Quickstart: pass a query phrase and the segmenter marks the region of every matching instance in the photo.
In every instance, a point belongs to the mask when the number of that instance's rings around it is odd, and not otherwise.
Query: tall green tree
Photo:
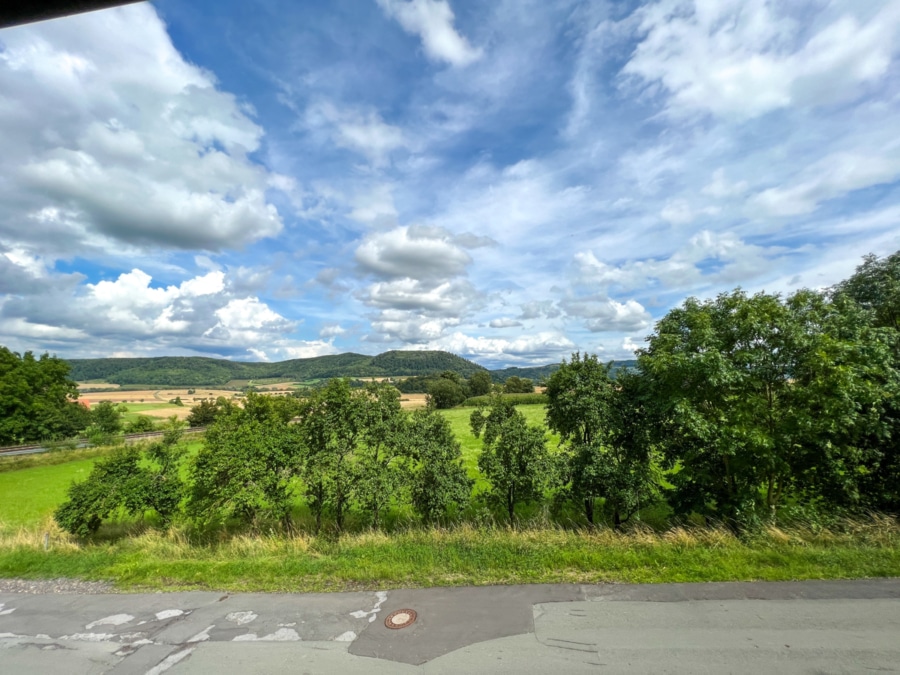
[[[315,391],[303,404],[300,414],[301,420],[298,426],[302,435],[305,451],[303,472],[307,501],[316,519],[316,530],[321,528],[323,514],[328,510],[333,513],[337,530],[343,530],[346,515],[349,510],[355,487],[355,454],[365,432],[367,417],[366,395],[364,391],[352,389],[348,379],[331,379],[326,386]]]
[[[552,464],[546,446],[545,433],[542,428],[528,426],[524,416],[509,402],[499,395],[491,397],[490,405],[480,405],[470,415],[470,426],[476,438],[483,436],[483,448],[478,460],[479,469],[490,483],[489,499],[506,510],[511,526],[515,524],[515,506],[520,502],[541,501],[552,479]]]
[[[69,365],[63,360],[44,354],[36,359],[31,351],[21,355],[0,346],[0,443],[5,445],[45,439],[55,439],[73,436],[89,423],[83,407],[76,403],[78,392],[76,383],[69,379]]]
[[[469,503],[473,482],[469,479],[464,466],[461,449],[446,418],[431,408],[414,411],[406,425],[404,448],[410,459],[409,474],[408,478],[413,508],[425,521],[431,523],[438,522],[452,510],[461,511]]]
[[[428,400],[430,404],[439,409],[446,409],[454,407],[462,403],[467,397],[464,383],[459,375],[451,371],[446,371],[439,377],[429,382],[427,386]]]
[[[115,434],[122,430],[123,424],[121,418],[122,413],[111,401],[101,401],[91,409],[91,422],[98,430],[104,434]]]
[[[198,523],[221,523],[233,518],[244,524],[278,523],[285,530],[292,530],[291,507],[295,478],[301,473],[303,454],[302,437],[299,429],[288,424],[276,413],[262,414],[266,404],[258,402],[252,410],[235,408],[222,415],[207,429],[204,445],[194,460],[190,471],[192,487],[187,507],[189,515]]]
[[[640,383],[636,378],[625,375],[614,381],[610,376],[611,364],[603,365],[596,356],[575,354],[548,379],[546,393],[548,397],[547,416],[548,427],[559,434],[567,449],[565,469],[562,476],[572,497],[582,503],[587,520],[594,524],[596,500],[602,498],[604,510],[616,527],[627,521],[640,507],[653,501],[657,495],[657,479],[653,464],[650,440],[640,431],[647,428]]]
[[[669,478],[674,485],[673,505],[678,513],[697,512],[719,517],[737,525],[772,515],[788,494],[800,497],[830,488],[830,502],[853,498],[860,431],[877,421],[881,389],[871,370],[874,353],[886,354],[884,343],[862,325],[855,330],[845,314],[822,294],[802,290],[783,303],[779,296],[761,293],[750,297],[738,290],[704,302],[691,298],[667,314],[658,324],[647,348],[639,353],[638,364],[659,410],[654,427],[669,467],[679,469]]]
[[[390,384],[370,383],[365,388],[363,400],[365,408],[361,441],[355,452],[355,462],[354,493],[360,505],[368,516],[373,527],[380,528],[382,513],[391,501],[399,496],[408,476],[407,458],[403,451],[406,430],[405,417],[400,405],[400,392]]]

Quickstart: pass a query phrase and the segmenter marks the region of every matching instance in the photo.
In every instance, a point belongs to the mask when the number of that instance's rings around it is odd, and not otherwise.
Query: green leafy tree
[[[355,464],[354,493],[360,504],[369,517],[373,527],[380,527],[382,513],[391,500],[397,497],[404,485],[408,473],[402,446],[405,428],[405,417],[401,408],[399,391],[389,384],[369,383],[365,389],[364,402],[365,406],[362,437],[355,453]]]
[[[669,479],[674,484],[673,505],[678,513],[698,512],[716,516],[736,525],[772,515],[788,494],[801,497],[817,494],[831,503],[853,499],[859,463],[858,440],[863,429],[878,424],[883,393],[873,368],[888,353],[885,343],[862,322],[847,321],[847,307],[838,307],[821,294],[803,290],[784,302],[776,295],[759,294],[749,297],[739,290],[702,303],[692,298],[662,318],[637,362],[657,405],[655,429],[669,467],[680,467]]]
[[[217,418],[220,413],[231,408],[232,404],[222,397],[219,397],[216,401],[208,400],[204,400],[192,407],[186,420],[191,428],[211,425]]]
[[[74,436],[88,424],[84,408],[74,401],[78,396],[77,384],[69,379],[69,366],[65,361],[45,354],[38,359],[30,352],[20,355],[0,346],[0,444],[6,445],[36,440],[64,438]]]
[[[125,424],[124,429],[125,433],[130,434],[152,432],[155,428],[155,423],[153,418],[148,416],[140,415],[133,420]]]
[[[534,384],[532,380],[527,378],[521,378],[517,376],[510,376],[505,382],[503,386],[505,393],[513,394],[516,393],[534,393]]]
[[[470,426],[476,438],[483,436],[483,448],[478,460],[478,466],[491,485],[488,495],[490,500],[506,509],[510,525],[515,525],[515,504],[522,502],[543,500],[544,490],[550,485],[552,463],[548,455],[543,428],[528,426],[524,416],[500,396],[493,396],[490,405],[481,405],[474,410],[470,418]]]
[[[301,420],[298,426],[304,442],[305,452],[303,471],[307,502],[316,519],[317,532],[321,527],[323,514],[329,509],[333,513],[337,529],[342,531],[346,515],[350,507],[355,485],[354,455],[365,431],[367,412],[365,392],[352,389],[347,379],[333,379],[324,387],[315,391],[308,399],[302,401]]]
[[[179,446],[181,430],[174,427],[166,433],[162,441],[143,449],[134,446],[115,449],[113,453],[97,462],[86,480],[72,485],[68,490],[67,499],[53,514],[61,528],[77,536],[86,537],[94,534],[105,520],[122,509],[132,516],[143,516],[146,511],[155,511],[164,525],[170,523],[184,494],[184,485],[180,477],[179,468],[182,452]]]
[[[405,449],[412,462],[409,472],[409,480],[413,508],[428,523],[438,522],[452,510],[461,511],[469,503],[473,482],[468,478],[463,462],[460,446],[447,419],[431,407],[413,412],[405,429],[406,442]]]
[[[564,361],[547,382],[547,427],[559,434],[567,449],[565,468],[560,475],[567,484],[569,494],[582,503],[587,520],[594,524],[596,501],[601,498],[608,516],[617,527],[628,520],[639,508],[655,498],[657,482],[651,459],[650,442],[638,433],[645,423],[639,412],[643,409],[637,399],[638,383],[632,379],[613,380],[610,376],[611,366],[602,364],[595,355],[575,353],[568,363]]]
[[[292,529],[291,513],[294,479],[300,474],[302,465],[302,440],[298,429],[283,422],[277,415],[255,416],[238,407],[219,417],[207,430],[204,445],[196,457],[190,470],[192,487],[187,512],[198,523],[222,522],[233,518],[244,524],[259,524],[276,521],[286,530]]]
[[[91,410],[91,416],[92,424],[104,434],[115,434],[122,430],[123,425],[121,419],[122,413],[111,401],[103,401],[95,405]]]
[[[847,296],[863,308],[873,312],[875,326],[900,330],[900,250],[890,255],[880,258],[872,254],[865,256],[862,263],[851,277],[835,286],[833,290],[836,294]]]
[[[439,409],[447,409],[452,408],[464,402],[467,397],[466,392],[458,377],[454,372],[450,374],[456,377],[447,377],[443,376],[431,381],[428,385],[428,400],[430,404]]]
[[[900,251],[882,258],[872,255],[865,256],[863,262],[851,277],[832,288],[836,301],[847,298],[870,315],[869,325],[888,330],[887,339],[891,341],[893,348],[890,363],[894,377],[884,384],[886,394],[881,423],[873,428],[862,444],[865,455],[863,475],[860,480],[860,499],[867,508],[900,514],[900,394],[897,390],[896,378],[900,370]]]
[[[470,396],[480,396],[490,394],[492,387],[492,379],[489,371],[477,371],[470,376],[467,383],[469,390]]]

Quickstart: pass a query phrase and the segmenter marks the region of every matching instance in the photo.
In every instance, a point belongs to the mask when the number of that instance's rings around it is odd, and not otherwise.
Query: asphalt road
[[[697,673],[818,673],[900,672],[900,583],[900,579],[820,582],[579,586],[573,585],[456,588],[327,594],[242,594],[204,593],[77,595],[0,594],[0,673],[63,675],[111,673],[144,675],[210,673],[217,675],[265,673],[580,673],[584,672]],[[415,609],[418,618],[409,627],[393,630],[385,626],[386,616],[400,609]]]

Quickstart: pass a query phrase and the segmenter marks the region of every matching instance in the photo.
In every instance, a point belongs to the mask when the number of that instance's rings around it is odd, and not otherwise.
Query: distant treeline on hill
[[[325,379],[340,377],[373,377],[426,375],[449,371],[453,371],[466,378],[485,368],[458,356],[443,351],[390,351],[374,357],[351,353],[269,363],[240,362],[202,357],[109,358],[105,359],[70,359],[72,379],[79,381],[97,380],[122,385],[141,384],[155,386],[222,386],[232,380],[244,380],[274,378],[297,381]]]
[[[70,378],[82,382],[96,380],[119,385],[144,385],[165,387],[184,386],[223,386],[233,380],[259,380],[273,378],[296,381],[320,380],[341,377],[357,378],[398,376],[426,378],[449,370],[467,379],[476,372],[487,369],[463,358],[443,351],[398,351],[372,356],[350,353],[284,361],[275,363],[243,362],[203,357],[176,357],[75,359],[67,361],[71,367]],[[503,384],[509,378],[514,376],[539,383],[558,369],[559,364],[530,367],[513,367],[489,371],[493,382]],[[615,363],[614,369],[634,366],[634,360]],[[424,384],[415,391],[425,391]]]

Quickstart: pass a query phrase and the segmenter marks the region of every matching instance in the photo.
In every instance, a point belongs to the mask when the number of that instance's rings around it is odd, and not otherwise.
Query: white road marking
[[[156,620],[164,620],[184,615],[184,611],[179,609],[170,609],[158,612],[155,614]]]
[[[364,618],[368,616],[369,623],[374,622],[380,609],[382,604],[386,601],[388,596],[387,592],[380,591],[376,593],[377,601],[372,610],[367,611],[363,610],[359,610],[349,613],[355,618]]]
[[[353,642],[357,638],[357,634],[352,631],[348,631],[343,633],[335,638],[334,637],[334,641],[341,642]]]
[[[146,675],[160,675],[165,672],[191,654],[195,648],[189,648],[170,655],[154,667],[147,671]]]
[[[241,611],[237,612],[228,613],[225,618],[239,625],[244,625],[253,621],[258,618],[257,614],[251,611]]]
[[[210,640],[209,631],[215,627],[215,625],[211,625],[199,633],[187,640],[188,643],[193,643],[206,641]]]
[[[14,608],[4,609],[5,605],[5,603],[0,603],[0,616],[8,615],[13,613],[16,609],[17,608]]]
[[[86,630],[91,630],[97,626],[106,625],[119,626],[131,621],[136,617],[126,614],[118,614],[103,618],[88,624],[85,626]]]

